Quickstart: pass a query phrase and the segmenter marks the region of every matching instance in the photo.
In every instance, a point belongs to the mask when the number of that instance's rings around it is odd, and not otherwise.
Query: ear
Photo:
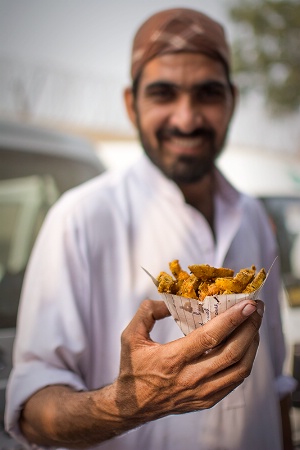
[[[137,123],[136,116],[136,111],[134,101],[134,96],[131,87],[127,87],[124,91],[124,98],[127,114],[132,124],[133,124],[135,128]]]

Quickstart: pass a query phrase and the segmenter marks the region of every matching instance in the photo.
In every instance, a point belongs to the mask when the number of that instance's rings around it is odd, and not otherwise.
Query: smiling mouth
[[[165,140],[164,145],[165,149],[171,154],[179,156],[197,156],[203,153],[207,146],[208,141],[207,136],[202,135],[195,137],[185,137],[171,136]]]
[[[183,149],[198,149],[200,145],[201,147],[205,141],[206,140],[204,136],[192,137],[194,138],[188,137],[177,137],[173,136],[169,141],[173,146],[179,147]]]

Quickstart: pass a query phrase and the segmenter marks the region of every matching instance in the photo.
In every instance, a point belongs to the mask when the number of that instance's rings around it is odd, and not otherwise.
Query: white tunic
[[[218,173],[215,201],[215,219],[216,241],[206,220],[197,210],[186,204],[180,190],[144,157],[125,171],[105,174],[65,194],[49,213],[35,246],[26,276],[20,307],[14,356],[14,367],[8,385],[6,427],[24,444],[17,422],[22,405],[31,394],[48,384],[67,384],[77,389],[96,389],[113,381],[119,375],[120,335],[144,298],[159,299],[154,283],[142,270],[141,265],[155,276],[162,270],[168,271],[168,262],[177,258],[185,270],[189,264],[201,263],[229,267],[235,270],[255,264],[257,268],[270,267],[276,255],[276,245],[263,209],[257,201],[239,193]],[[172,416],[150,423],[101,445],[102,450],[180,450],[184,449],[223,450],[278,450],[282,448],[277,394],[274,388],[274,379],[280,375],[284,358],[284,348],[278,304],[278,264],[275,264],[262,293],[266,308],[261,334],[261,342],[252,373],[240,387],[212,409],[178,416]],[[156,323],[151,337],[161,343],[181,336],[181,332],[171,317]]]

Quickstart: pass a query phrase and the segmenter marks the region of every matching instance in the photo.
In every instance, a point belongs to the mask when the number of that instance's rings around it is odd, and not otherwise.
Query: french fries
[[[256,268],[253,264],[250,268],[241,269],[235,276],[233,269],[223,268],[217,268],[207,265],[189,265],[190,274],[182,269],[178,260],[174,260],[168,264],[172,275],[161,271],[157,278],[158,284],[158,291],[161,293],[167,293],[177,295],[184,297],[196,299],[202,302],[206,296],[210,296],[226,294],[233,294],[244,293],[248,294],[257,290],[262,284],[266,277],[266,270],[263,268],[256,272]]]

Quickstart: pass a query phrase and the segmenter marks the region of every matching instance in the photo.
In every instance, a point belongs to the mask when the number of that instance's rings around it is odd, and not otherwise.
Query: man
[[[133,85],[124,92],[128,115],[138,131],[145,155],[125,172],[106,174],[70,192],[61,199],[50,213],[35,246],[25,282],[20,308],[13,369],[8,390],[6,419],[7,429],[23,443],[30,442],[37,445],[74,448],[101,445],[103,449],[131,449],[278,450],[282,448],[279,402],[274,383],[281,375],[284,353],[278,302],[278,267],[273,269],[264,290],[267,313],[261,328],[261,342],[254,362],[262,311],[262,302],[244,301],[184,338],[173,319],[156,321],[169,315],[161,301],[145,301],[138,307],[143,298],[157,298],[156,288],[141,266],[154,275],[167,268],[168,262],[178,258],[183,267],[196,263],[229,267],[235,270],[252,265],[269,268],[276,255],[276,246],[265,214],[257,202],[236,191],[215,168],[215,160],[223,147],[236,102],[236,88],[231,84],[229,50],[221,26],[200,12],[180,8],[161,12],[153,16],[138,30],[133,45],[131,71]],[[119,346],[120,334],[133,316],[132,320],[124,332]]]

